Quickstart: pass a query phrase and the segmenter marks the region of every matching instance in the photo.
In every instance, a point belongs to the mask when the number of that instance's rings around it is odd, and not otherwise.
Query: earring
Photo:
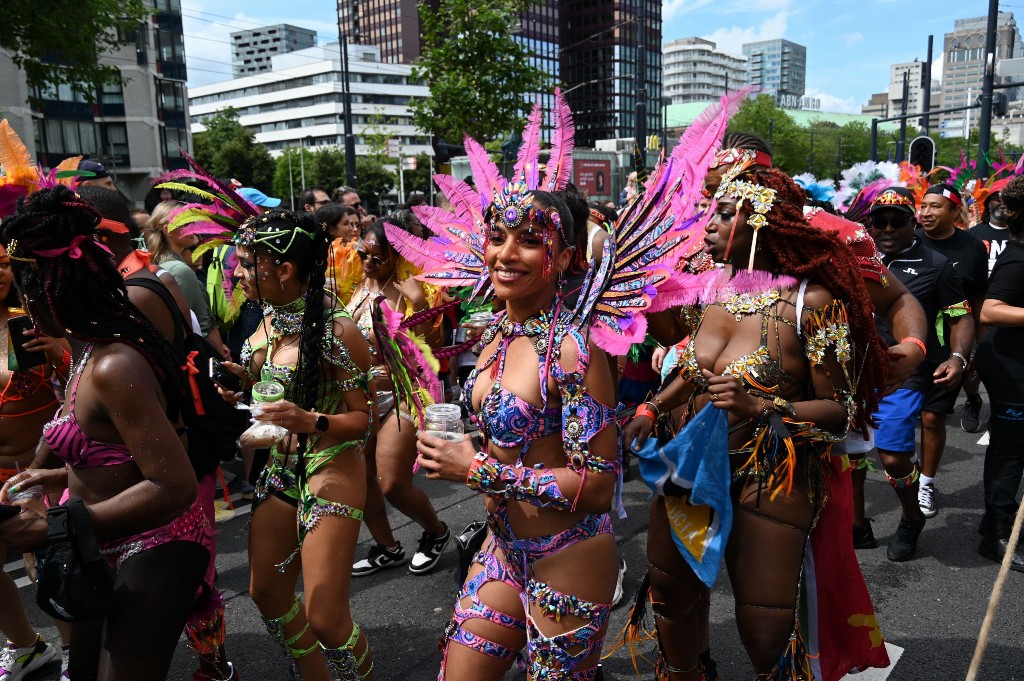
[[[285,284],[284,279],[280,279],[279,282],[280,288],[282,292],[285,290]]]

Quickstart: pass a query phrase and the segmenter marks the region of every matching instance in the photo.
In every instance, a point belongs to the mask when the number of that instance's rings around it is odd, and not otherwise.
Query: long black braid
[[[18,200],[15,214],[0,224],[0,240],[12,254],[11,265],[19,290],[30,298],[44,304],[54,319],[71,337],[86,343],[125,343],[140,353],[152,368],[165,393],[170,417],[175,420],[179,414],[185,390],[184,377],[171,345],[130,301],[121,276],[109,251],[96,242],[96,226],[101,217],[94,208],[66,187],[58,186],[40,191]]]
[[[295,266],[300,281],[306,282],[305,303],[296,367],[290,392],[298,407],[309,411],[314,410],[321,399],[327,398],[332,385],[323,357],[325,336],[333,333],[333,328],[325,328],[325,293],[327,260],[330,242],[326,226],[319,224],[312,213],[295,213],[284,210],[275,210],[253,220],[258,241],[253,245],[254,255],[268,257],[278,264],[289,262]],[[298,462],[297,475],[301,485],[306,477],[304,458],[308,443],[308,434],[302,432],[298,437]],[[276,234],[272,239],[262,241],[268,233]]]

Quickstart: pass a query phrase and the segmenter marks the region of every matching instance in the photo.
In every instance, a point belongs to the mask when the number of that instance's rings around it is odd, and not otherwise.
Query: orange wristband
[[[925,343],[919,339],[914,337],[906,337],[901,340],[900,343],[910,342],[918,346],[921,350],[924,356],[927,357],[927,351]]]
[[[657,421],[657,416],[655,412],[646,404],[648,403],[643,403],[637,407],[634,417],[641,416],[645,416],[649,418],[653,421]]]

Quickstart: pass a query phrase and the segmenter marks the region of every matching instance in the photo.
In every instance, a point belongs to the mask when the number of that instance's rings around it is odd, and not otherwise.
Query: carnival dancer
[[[10,259],[4,246],[0,243],[0,486],[29,467],[33,460],[36,446],[45,424],[59,404],[50,379],[56,374],[63,383],[67,380],[71,358],[66,341],[42,335],[37,329],[27,331],[28,338],[10,338],[10,332],[19,333],[17,325],[7,326],[9,320],[25,316],[15,288]],[[0,681],[19,681],[59,656],[60,650],[49,644],[32,627],[13,578],[4,570],[0,576],[0,599],[5,605],[0,610],[0,634],[6,637],[7,643],[0,651]],[[45,361],[41,366],[19,369],[12,345],[21,341],[25,350],[45,352]],[[7,546],[0,541],[0,555],[7,555]]]
[[[849,539],[849,481],[840,462],[830,460],[831,443],[842,440],[855,413],[864,416],[875,407],[875,391],[884,384],[886,356],[871,319],[871,305],[852,253],[837,237],[809,227],[802,214],[803,193],[787,176],[759,161],[756,152],[735,154],[718,184],[706,238],[707,251],[732,279],[771,282],[759,291],[706,290],[686,316],[690,340],[680,354],[676,377],[649,404],[641,405],[623,437],[642,446],[660,416],[687,402],[689,419],[708,406],[727,411],[729,464],[733,482],[724,497],[732,509],[732,529],[723,553],[736,598],[736,616],[742,642],[760,679],[816,678],[834,681],[853,669],[888,664],[867,593]],[[682,556],[673,535],[691,507],[686,493],[669,497],[659,492],[652,505],[648,539],[649,580],[660,648],[659,677],[679,681],[714,677],[706,654],[701,655],[708,586]],[[812,607],[800,613],[803,593],[827,594],[831,613]],[[837,518],[829,515],[829,488],[843,491],[844,508]]]
[[[366,637],[352,619],[349,607],[349,567],[353,560],[366,493],[363,449],[373,424],[369,387],[369,350],[352,319],[324,287],[329,235],[311,214],[275,210],[248,218],[233,237],[238,261],[235,273],[247,299],[262,302],[265,315],[261,325],[243,346],[241,365],[224,363],[248,387],[273,383],[284,387],[284,398],[262,405],[257,421],[283,427],[289,434],[271,448],[270,457],[258,480],[250,529],[250,591],[274,640],[285,648],[294,670],[304,679],[373,679],[373,661]],[[318,594],[304,605],[294,590],[301,569],[305,592]],[[222,391],[227,400],[238,400],[241,394]]]
[[[184,624],[211,585],[203,582],[210,556],[204,545],[213,531],[196,500],[196,479],[186,455],[180,414],[185,388],[171,346],[129,300],[111,253],[98,242],[99,213],[64,186],[40,190],[19,202],[17,212],[0,225],[0,238],[7,246],[16,281],[34,322],[44,333],[69,339],[76,362],[67,397],[55,418],[44,427],[43,439],[51,456],[52,477],[25,472],[10,480],[1,494],[4,499],[23,484],[42,484],[45,493],[58,494],[68,485],[72,499],[64,506],[48,511],[55,519],[84,505],[103,556],[115,575],[109,614],[98,613],[95,621],[73,626],[70,676],[75,679],[118,678],[164,678]],[[40,501],[18,501],[23,513],[0,524],[0,540],[27,550],[48,544],[47,511]]]
[[[426,574],[436,567],[451,536],[448,526],[442,522],[425,492],[414,483],[415,437],[420,411],[415,405],[401,399],[402,395],[395,391],[393,371],[408,373],[408,368],[386,364],[374,338],[373,316],[381,297],[389,309],[407,319],[431,309],[440,301],[440,290],[435,286],[424,285],[413,277],[418,271],[390,245],[384,226],[389,218],[372,223],[354,251],[362,264],[362,278],[350,292],[344,281],[335,280],[335,286],[370,346],[374,357],[375,388],[380,426],[367,446],[367,484],[366,523],[375,541],[367,556],[353,565],[352,576],[363,576],[403,564],[407,559],[405,550],[393,534],[386,512],[384,500],[418,524],[422,532],[416,551],[408,562],[411,574]],[[430,355],[429,346],[440,344],[440,328],[430,315],[410,330],[419,347]],[[442,401],[440,383],[435,380],[436,389],[420,393],[426,404]],[[437,367],[416,367],[436,374]]]
[[[526,646],[525,664],[531,679],[594,679],[619,571],[609,514],[621,469],[610,370],[598,347],[620,355],[645,336],[644,312],[653,306],[652,296],[669,281],[676,252],[692,235],[693,221],[677,222],[671,197],[680,194],[683,164],[673,159],[652,181],[646,195],[658,200],[633,202],[609,237],[600,268],[589,270],[573,310],[564,305],[559,283],[574,257],[575,225],[563,201],[551,193],[564,189],[572,171],[573,123],[563,96],[556,90],[551,153],[543,181],[538,168],[542,112],[538,104],[531,114],[512,180],[505,180],[479,143],[465,139],[477,191],[453,177],[434,176],[452,209],[417,207],[412,210],[437,237],[421,241],[397,229],[386,228],[389,238],[402,254],[424,269],[423,279],[444,285],[472,286],[474,296],[489,297],[492,293],[505,302],[506,311],[485,333],[479,362],[466,388],[487,442],[484,451],[476,452],[469,439],[450,442],[419,433],[420,462],[430,477],[462,482],[484,496],[490,530],[464,584],[444,639],[445,656],[438,679],[500,679]]]

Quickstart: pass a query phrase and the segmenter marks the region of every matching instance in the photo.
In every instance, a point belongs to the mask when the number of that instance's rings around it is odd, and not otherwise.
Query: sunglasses
[[[358,209],[362,207],[362,202],[360,201],[352,204],[351,203],[349,207]]]
[[[383,265],[386,262],[378,256],[369,254],[364,251],[356,249],[356,252],[361,261],[367,261],[368,259],[371,265],[379,267]]]
[[[331,199],[325,199],[323,200],[315,201],[313,205],[316,207],[321,207],[331,203]]]

